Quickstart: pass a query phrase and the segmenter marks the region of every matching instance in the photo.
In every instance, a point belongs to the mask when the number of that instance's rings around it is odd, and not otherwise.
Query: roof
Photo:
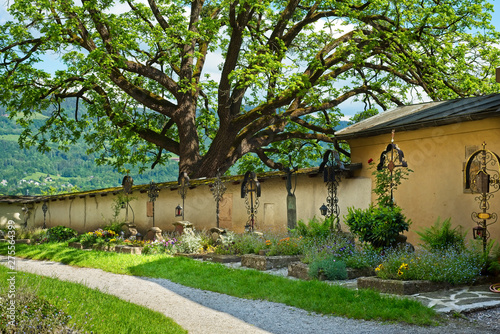
[[[484,96],[465,98],[444,101],[430,102],[399,107],[379,114],[345,128],[336,132],[336,138],[343,140],[362,137],[367,137],[389,133],[393,130],[400,131],[416,130],[421,128],[445,125],[494,117],[500,117],[500,94],[492,94]]]
[[[88,191],[41,196],[0,196],[0,203],[17,204],[39,203],[46,201],[53,201],[87,197],[106,196],[110,194],[115,195],[119,193],[123,193],[123,187],[119,187],[107,188]],[[285,178],[287,174],[282,171],[271,171],[257,174],[257,178],[261,182],[267,179],[280,178]],[[216,178],[202,178],[189,180],[189,187],[194,188],[205,185],[211,186],[214,182]],[[319,167],[305,168],[299,169],[293,174],[315,176],[319,174]],[[244,179],[244,175],[237,175],[233,176],[224,176],[221,178],[222,182],[227,183],[240,184]],[[177,190],[179,186],[177,181],[173,181],[155,184],[160,189],[166,189]],[[137,185],[132,186],[132,192],[137,191],[141,193],[146,193],[149,188],[149,184]],[[361,168],[361,163],[345,165],[345,170],[348,172]]]

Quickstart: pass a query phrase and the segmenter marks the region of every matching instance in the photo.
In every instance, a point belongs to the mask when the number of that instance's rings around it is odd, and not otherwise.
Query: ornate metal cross
[[[153,224],[153,228],[155,225],[155,202],[157,198],[159,195],[159,189],[156,184],[152,181],[151,181],[148,189],[148,193],[149,200],[152,204],[152,208]]]
[[[490,206],[489,202],[494,195],[492,194],[500,189],[500,157],[495,153],[485,149],[487,143],[483,142],[483,149],[475,152],[469,157],[465,167],[465,186],[470,189],[472,193],[481,194],[475,198],[479,202],[480,212],[473,212],[471,216],[473,221],[478,225],[473,230],[473,236],[474,238],[483,240],[483,251],[486,251],[487,241],[489,234],[487,227],[497,221],[498,217],[496,213],[488,213]]]
[[[187,193],[189,186],[189,182],[190,180],[186,172],[181,172],[178,179],[178,183],[179,187],[178,192],[180,195],[182,199],[182,219],[184,222],[184,217],[185,209],[184,204]]]
[[[255,172],[251,171],[247,171],[244,177],[244,180],[241,187],[241,198],[245,198],[245,204],[247,208],[247,212],[249,215],[249,219],[245,225],[245,229],[250,232],[253,232],[255,227],[257,210],[259,206],[259,201],[258,199],[261,195],[261,189],[260,184],[256,176]]]
[[[335,216],[336,219],[335,224],[335,228],[337,231],[341,231],[339,216],[340,214],[340,209],[338,203],[338,197],[337,192],[339,183],[341,179],[341,174],[345,169],[337,151],[327,150],[323,156],[323,160],[318,171],[323,172],[323,177],[327,187],[327,211],[325,216],[328,217]]]
[[[395,168],[402,167],[407,168],[408,165],[404,157],[404,153],[394,142],[395,130],[392,130],[392,137],[391,142],[386,148],[386,150],[381,153],[380,160],[379,164],[377,166],[377,170],[380,171],[385,168],[390,171],[390,183],[391,201],[391,205],[395,204],[394,203],[394,197],[393,193],[395,185],[394,180],[394,172]]]
[[[220,202],[226,190],[226,188],[223,182],[222,182],[220,170],[218,168],[216,178],[214,183],[212,184],[210,189],[216,202],[216,219],[217,219],[216,223],[217,223],[216,227],[219,228],[219,211],[220,213],[219,206]]]

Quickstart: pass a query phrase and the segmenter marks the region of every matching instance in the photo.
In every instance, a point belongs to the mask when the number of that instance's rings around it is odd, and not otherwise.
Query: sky
[[[357,112],[363,110],[363,105],[360,103],[345,103],[341,105],[342,113],[346,116],[342,119],[347,120]],[[218,73],[217,65],[222,61],[222,57],[218,54],[213,54],[210,62],[207,62],[207,66],[205,69],[209,73],[213,72],[212,77],[214,79],[218,78]],[[496,26],[497,30],[500,31],[500,0],[490,0],[489,2],[493,4],[495,12],[492,13],[492,22],[494,26]],[[0,0],[0,24],[4,23],[9,17],[6,11],[6,5],[9,0]],[[50,67],[54,67],[58,62],[56,55],[47,55],[43,67],[50,71]],[[214,57],[218,57],[218,59],[214,59]],[[214,65],[210,68],[210,64]],[[121,6],[127,6],[122,4]]]

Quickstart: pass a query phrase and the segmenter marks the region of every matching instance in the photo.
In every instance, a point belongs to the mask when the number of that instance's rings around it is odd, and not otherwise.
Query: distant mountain
[[[75,145],[67,152],[54,149],[44,154],[34,149],[21,149],[17,142],[22,130],[15,122],[7,118],[5,113],[0,111],[0,144],[2,148],[2,159],[0,159],[0,195],[38,195],[44,193],[55,193],[90,190],[120,186],[124,175],[119,173],[110,166],[97,166],[94,160],[97,156],[86,154],[86,144],[82,142]],[[176,180],[178,176],[178,161],[172,161],[166,166],[158,166],[153,170],[148,170],[140,175],[131,168],[131,175],[134,180],[134,184],[145,184],[151,182],[163,182]]]

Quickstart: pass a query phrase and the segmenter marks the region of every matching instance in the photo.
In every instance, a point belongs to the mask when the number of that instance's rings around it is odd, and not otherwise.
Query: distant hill
[[[0,195],[36,195],[44,193],[55,193],[90,190],[120,186],[124,175],[119,173],[110,166],[97,166],[94,160],[97,156],[86,154],[86,145],[82,142],[75,145],[67,152],[54,149],[44,154],[33,148],[28,150],[19,148],[18,139],[22,129],[6,116],[4,112],[0,111],[0,144],[2,148],[2,159],[0,159]],[[178,161],[172,161],[166,166],[156,166],[154,170],[147,170],[141,176],[131,168],[131,175],[134,180],[134,184],[145,184],[151,182],[163,182],[176,180],[178,176]]]

